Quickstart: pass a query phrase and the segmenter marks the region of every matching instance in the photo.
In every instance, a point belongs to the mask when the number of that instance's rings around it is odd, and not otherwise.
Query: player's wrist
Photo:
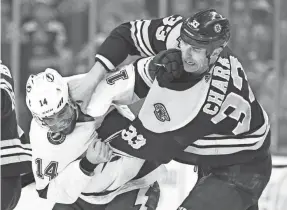
[[[80,162],[80,168],[84,174],[88,175],[89,176],[90,176],[94,175],[94,170],[98,165],[99,164],[94,164],[90,162],[87,158],[88,157],[84,157]]]
[[[92,87],[97,87],[98,83],[106,76],[107,72],[107,71],[103,65],[100,62],[96,61],[94,65],[91,69],[87,74],[87,80],[88,84],[94,86]]]
[[[96,64],[95,62],[95,66],[98,68],[95,68],[97,72],[97,73],[101,74],[105,75],[103,74],[114,72],[115,70],[114,66],[113,68],[109,68],[102,60],[96,57],[95,60]]]

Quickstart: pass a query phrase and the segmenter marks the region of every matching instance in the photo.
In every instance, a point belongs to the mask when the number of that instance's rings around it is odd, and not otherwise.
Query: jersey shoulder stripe
[[[151,22],[150,20],[138,20],[130,22],[131,26],[131,36],[136,47],[139,52],[140,52],[141,56],[147,57],[153,55],[154,55],[154,53],[151,47],[151,45],[148,38],[148,29]]]
[[[131,21],[130,24],[131,37],[136,48],[140,54],[140,55],[145,57],[157,54],[159,52],[166,49],[171,46],[175,47],[178,46],[178,38],[180,34],[180,23],[182,23],[183,17],[179,15],[174,15],[163,18],[150,20],[141,20]]]

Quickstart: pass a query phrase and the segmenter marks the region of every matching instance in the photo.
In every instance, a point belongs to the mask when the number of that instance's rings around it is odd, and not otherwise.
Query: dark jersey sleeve
[[[15,106],[15,97],[13,84],[13,80],[9,69],[1,64],[1,153],[2,151],[1,160],[1,173],[2,177],[17,176],[21,174],[28,173],[32,171],[31,166],[31,148],[30,143],[28,143],[23,132],[17,123],[16,113]]]
[[[9,120],[10,122],[10,118],[14,118],[13,119],[12,125],[13,124],[17,125],[16,117],[11,116],[14,114],[15,110],[15,96],[13,88],[14,88],[13,80],[10,71],[9,72],[8,68],[3,68],[1,71],[1,121],[4,121],[2,122]],[[7,138],[3,136],[1,136],[4,138]]]
[[[162,133],[158,134],[150,131],[143,126],[137,117],[131,124],[121,131],[120,131],[109,140],[110,144],[115,151],[119,150],[119,153],[126,153],[129,157],[129,155],[147,160],[154,161],[158,161],[164,163],[168,163],[172,159],[180,152],[185,148],[178,142],[174,141],[170,133]]]
[[[179,35],[179,24],[182,23],[182,16],[177,15],[173,15],[168,17],[158,19],[146,20],[137,20],[124,23],[115,28],[106,39],[100,47],[97,55],[96,56],[96,60],[102,63],[106,69],[112,69],[119,64],[125,60],[128,55],[139,55],[143,57],[146,57],[154,55],[163,50],[167,50],[168,42],[176,43]]]
[[[206,127],[204,128],[199,124],[194,124],[192,121],[185,126],[179,129],[172,131],[160,133],[156,133],[146,128],[142,123],[138,116],[131,124],[121,131],[114,135],[110,139],[110,145],[115,149],[133,156],[144,159],[154,161],[158,161],[164,163],[166,163],[175,158],[182,155],[183,151],[201,137],[213,132],[216,128],[212,126],[206,124]],[[201,118],[207,118],[203,121],[207,120],[208,116],[201,116]]]

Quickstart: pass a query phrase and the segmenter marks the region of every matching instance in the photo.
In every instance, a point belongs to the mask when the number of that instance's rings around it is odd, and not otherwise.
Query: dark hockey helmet
[[[230,25],[228,19],[224,17],[220,14],[214,9],[210,9],[201,11],[186,19],[185,20],[181,28],[181,39],[185,42],[193,46],[201,48],[207,48],[207,54],[210,55],[214,49],[221,47],[225,47],[229,41],[230,35]]]

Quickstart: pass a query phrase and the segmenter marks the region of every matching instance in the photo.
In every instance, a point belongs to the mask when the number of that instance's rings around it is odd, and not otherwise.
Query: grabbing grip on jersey
[[[171,81],[180,77],[184,71],[183,63],[181,53],[181,51],[177,49],[170,49],[168,50],[162,51],[153,58],[149,65],[149,71],[150,75],[157,75],[161,73],[162,73],[164,77]]]

